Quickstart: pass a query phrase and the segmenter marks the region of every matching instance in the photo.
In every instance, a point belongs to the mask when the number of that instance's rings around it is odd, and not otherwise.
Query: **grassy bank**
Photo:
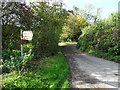
[[[69,73],[67,63],[65,61],[64,57],[62,53],[58,53],[57,55],[45,58],[42,60],[33,61],[28,64],[30,65],[27,65],[27,67],[24,72],[20,72],[14,71],[8,74],[4,74],[3,77],[3,88],[6,88],[10,90],[10,89],[13,90],[15,88],[67,88],[69,87],[69,83],[68,79],[69,75],[68,75]]]
[[[86,52],[88,53],[95,56],[106,59],[107,60],[115,61],[116,62],[120,63],[120,56],[115,56],[108,53],[102,52],[103,51],[94,50],[90,50]]]

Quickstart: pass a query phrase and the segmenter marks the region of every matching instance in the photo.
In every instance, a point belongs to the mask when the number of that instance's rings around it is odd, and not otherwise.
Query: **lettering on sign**
[[[32,40],[33,35],[32,31],[23,31],[23,39],[26,40],[30,40],[28,41]]]

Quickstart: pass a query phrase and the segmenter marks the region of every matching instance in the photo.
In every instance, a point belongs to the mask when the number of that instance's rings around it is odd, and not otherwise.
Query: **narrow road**
[[[62,50],[69,64],[70,69],[71,73],[71,77],[70,79],[71,83],[71,87],[74,88],[112,88],[108,90],[118,90],[118,86],[120,86],[120,82],[119,82],[118,78],[120,78],[120,76],[118,72],[119,67],[118,69],[119,64],[114,62],[109,61],[99,58],[89,55],[85,54],[86,53],[81,53],[80,51],[76,49],[76,45],[65,45],[67,46],[62,46]]]

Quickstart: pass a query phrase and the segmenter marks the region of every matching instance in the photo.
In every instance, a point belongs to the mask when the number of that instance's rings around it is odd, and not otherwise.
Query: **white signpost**
[[[32,31],[23,31],[23,40],[28,40],[28,41],[32,40],[33,35]]]
[[[22,31],[21,29],[21,41],[24,40],[26,40],[31,41],[33,36],[33,35],[32,31]],[[23,55],[24,57],[23,52],[23,46],[21,42],[21,57],[22,61],[24,58]]]

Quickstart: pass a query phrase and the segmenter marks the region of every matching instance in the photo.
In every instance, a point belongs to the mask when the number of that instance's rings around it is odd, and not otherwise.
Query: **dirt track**
[[[118,90],[118,85],[119,87],[120,83],[118,83],[118,76],[120,79],[120,76],[118,72],[118,66],[120,65],[114,62],[109,61],[92,56],[88,55],[84,53],[82,53],[76,49],[76,45],[65,45],[67,46],[62,46],[62,50],[69,64],[70,69],[71,73],[71,77],[70,79],[71,83],[71,87],[74,88],[101,88],[104,90]],[[107,88],[110,88],[112,89],[107,89]],[[103,89],[105,87],[106,89],[104,89]]]

